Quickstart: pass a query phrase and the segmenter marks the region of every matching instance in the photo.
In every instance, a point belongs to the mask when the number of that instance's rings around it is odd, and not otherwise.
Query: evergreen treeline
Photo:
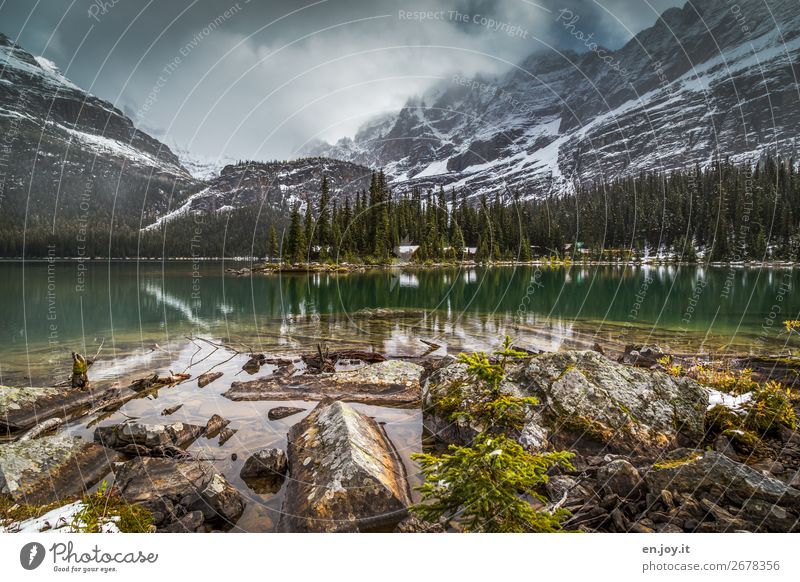
[[[29,229],[26,234],[26,257],[47,256],[48,244],[55,244],[57,256],[118,257],[265,257],[293,262],[319,261],[388,262],[399,245],[419,246],[413,257],[419,261],[453,260],[463,256],[466,248],[476,260],[528,260],[535,256],[571,256],[581,245],[591,258],[633,256],[662,249],[684,260],[695,260],[700,251],[710,261],[777,259],[797,260],[800,243],[800,180],[795,162],[768,158],[753,166],[721,162],[702,170],[698,167],[667,173],[653,172],[578,188],[575,194],[525,201],[514,195],[468,198],[465,192],[414,191],[393,197],[383,172],[373,173],[369,189],[343,199],[332,198],[327,178],[323,180],[318,201],[258,214],[247,208],[201,216],[189,215],[170,222],[164,229],[143,232],[122,223],[110,231],[106,225],[84,225],[85,237],[78,226],[68,221],[67,227]],[[0,230],[0,256],[22,256],[22,241],[18,229]]]

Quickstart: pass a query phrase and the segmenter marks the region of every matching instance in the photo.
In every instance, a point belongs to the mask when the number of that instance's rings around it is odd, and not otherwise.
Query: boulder
[[[800,514],[800,491],[772,477],[741,463],[737,463],[725,455],[716,451],[704,451],[685,449],[678,449],[667,454],[644,475],[650,494],[668,490],[701,499],[707,504],[713,501],[715,505],[737,506],[741,508],[735,519],[748,521],[754,530],[783,531],[781,524],[796,523]],[[782,515],[781,519],[769,520],[766,515]]]
[[[272,494],[279,491],[284,481],[285,476],[288,470],[288,460],[285,452],[281,449],[271,448],[258,451],[246,460],[240,472],[240,478],[255,492],[261,494]]]
[[[0,494],[10,496],[16,503],[35,504],[47,504],[84,493],[112,470],[110,465],[119,457],[116,453],[94,443],[87,443],[78,437],[63,433],[55,435],[0,445]]]
[[[333,373],[305,374],[297,376],[283,375],[274,375],[250,381],[232,383],[230,389],[222,395],[234,401],[282,400],[297,400],[316,401],[331,397],[351,402],[358,402],[377,405],[410,406],[418,404],[420,399],[420,381],[424,368],[414,363],[397,360],[389,360],[351,370]]]
[[[89,390],[73,389],[65,389],[46,387],[16,387],[0,386],[0,433],[15,433],[29,429],[42,422],[54,417],[67,418],[82,409],[90,407],[98,395]]]
[[[378,423],[343,402],[326,399],[320,403],[304,420],[292,427],[288,435],[288,449],[289,469],[292,477],[287,484],[279,529],[288,532],[322,532],[390,530],[407,516],[407,508],[411,500],[405,469],[397,453],[385,432]]]
[[[641,488],[642,480],[638,470],[629,461],[622,459],[616,459],[599,468],[597,474],[597,480],[601,488],[608,493],[615,494],[621,498],[638,497]]]
[[[470,445],[477,434],[488,429],[480,420],[469,414],[453,414],[453,404],[454,396],[461,412],[468,412],[470,404],[477,396],[474,382],[467,372],[467,365],[460,363],[452,363],[433,370],[426,380],[422,390],[423,408],[423,427],[438,440],[446,444]],[[523,429],[517,433],[509,436],[515,438],[527,449],[533,452],[548,448],[549,431],[539,411],[531,411]],[[522,387],[512,380],[507,380],[499,386],[502,393],[517,397],[526,396]]]
[[[543,405],[553,432],[568,433],[582,439],[594,440],[612,452],[631,453],[654,453],[683,445],[693,446],[700,443],[704,435],[704,418],[708,403],[708,391],[691,379],[674,377],[665,373],[623,366],[594,351],[580,351],[547,354],[534,357],[518,379],[525,384],[525,392],[538,398]],[[568,447],[575,443],[563,442]]]
[[[302,408],[290,407],[282,407],[276,407],[269,410],[267,415],[270,420],[279,420],[293,415],[306,410]]]
[[[243,479],[263,477],[284,476],[288,470],[288,460],[285,451],[275,448],[269,448],[258,451],[249,457],[245,462],[240,472],[240,477]]]
[[[225,528],[234,525],[244,510],[244,499],[209,462],[148,457],[141,457],[124,463],[116,472],[115,485],[124,499],[131,503],[140,504],[153,513],[155,526],[162,529],[184,518],[182,523],[194,523],[197,517],[183,518],[196,510],[201,512],[205,523]]]
[[[196,440],[203,433],[204,428],[199,426],[180,422],[168,424],[150,424],[132,421],[128,421],[120,424],[96,428],[94,435],[95,441],[123,453],[134,455],[165,456],[181,456],[181,450]]]

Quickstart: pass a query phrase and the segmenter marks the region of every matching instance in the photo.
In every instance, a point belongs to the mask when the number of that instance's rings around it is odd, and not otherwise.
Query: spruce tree
[[[327,247],[331,244],[329,212],[330,197],[327,176],[323,176],[321,188],[319,216],[317,221],[316,232],[316,239],[317,243],[320,247],[320,255],[323,260],[328,259],[328,252]]]
[[[269,229],[268,248],[268,260],[273,261],[278,258],[279,252],[279,244],[275,227],[272,224]]]

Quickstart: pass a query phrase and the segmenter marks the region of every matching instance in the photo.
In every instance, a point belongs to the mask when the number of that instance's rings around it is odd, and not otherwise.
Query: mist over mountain
[[[800,55],[800,15],[795,2],[783,0],[777,2],[713,0],[668,10],[652,27],[645,29],[616,51],[603,48],[591,40],[592,23],[566,9],[556,16],[567,33],[584,42],[585,50],[536,52],[503,75],[466,77],[455,75],[424,95],[409,99],[402,111],[367,122],[353,138],[344,138],[333,144],[314,142],[304,153],[330,156],[385,169],[396,190],[442,186],[468,189],[471,194],[516,190],[526,197],[574,190],[575,184],[631,176],[645,170],[669,170],[729,157],[734,161],[755,161],[765,152],[786,156],[795,154],[800,118],[797,62]]]

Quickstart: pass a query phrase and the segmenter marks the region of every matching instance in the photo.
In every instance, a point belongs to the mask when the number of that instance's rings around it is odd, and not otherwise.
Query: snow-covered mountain
[[[62,75],[53,63],[46,59],[34,56],[0,33],[0,153],[2,157],[2,219],[4,224],[31,227],[50,225],[55,231],[62,225],[74,226],[74,219],[80,219],[93,226],[103,224],[109,226],[112,213],[117,224],[138,225],[139,221],[163,212],[171,197],[178,197],[195,181],[169,148],[145,133],[136,129],[130,119],[111,104],[84,91]]]
[[[369,187],[372,172],[369,168],[348,162],[323,158],[304,158],[298,160],[279,162],[245,162],[225,166],[217,177],[211,179],[200,189],[143,228],[144,231],[153,231],[185,217],[243,209],[252,209],[253,213],[271,213],[274,218],[286,218],[294,204],[304,205],[310,201],[314,204],[319,198],[323,176],[327,177],[332,198],[341,200]]]
[[[306,149],[307,154],[330,156],[385,169],[396,190],[444,184],[477,193],[516,188],[527,197],[571,190],[575,183],[636,174],[642,170],[668,169],[708,163],[718,156],[740,160],[756,158],[766,150],[792,156],[800,126],[800,91],[798,85],[800,54],[800,14],[796,0],[706,0],[667,10],[652,27],[642,31],[615,52],[587,43],[587,52],[537,52],[500,77],[453,78],[421,96],[409,99],[402,111],[368,122],[352,139],[346,138],[334,144],[314,143]],[[559,24],[579,39],[593,32],[592,23],[565,13]]]

